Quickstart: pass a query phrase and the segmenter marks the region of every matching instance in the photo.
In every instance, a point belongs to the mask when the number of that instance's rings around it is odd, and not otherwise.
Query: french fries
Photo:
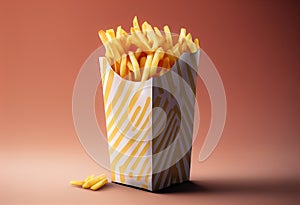
[[[74,180],[70,181],[71,186],[72,185],[81,187],[85,189],[90,189],[94,191],[98,190],[99,189],[107,183],[108,183],[108,181],[105,174],[103,174],[96,177],[93,175],[88,176],[87,178],[81,181],[77,180]]]
[[[193,53],[200,49],[198,37],[193,40],[191,33],[187,33],[186,28],[181,28],[177,43],[172,37],[172,34],[168,25],[164,26],[162,33],[157,27],[153,27],[146,21],[140,25],[136,16],[135,16],[132,22],[132,26],[129,34],[120,26],[117,27],[116,31],[109,29],[105,31],[101,30],[98,33],[101,40],[106,50],[105,56],[109,61],[114,71],[123,78],[134,81],[145,81],[152,77],[161,76],[174,65],[179,57],[185,52],[189,52]]]

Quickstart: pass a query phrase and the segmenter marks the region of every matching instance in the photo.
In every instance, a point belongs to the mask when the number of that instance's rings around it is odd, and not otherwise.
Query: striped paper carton
[[[190,177],[190,164],[192,143],[197,70],[200,51],[190,54],[185,52],[173,66],[170,71],[159,77],[152,78],[143,82],[135,82],[124,79],[115,73],[105,58],[99,57],[106,121],[107,134],[109,149],[112,181],[152,191],[156,191],[177,183],[188,181]]]

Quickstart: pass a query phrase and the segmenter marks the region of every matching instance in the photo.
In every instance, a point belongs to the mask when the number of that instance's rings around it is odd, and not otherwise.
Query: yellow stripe
[[[105,112],[106,119],[108,119],[108,117],[110,114],[112,110],[112,106],[110,106],[106,109],[108,110]]]
[[[107,127],[108,130],[110,130],[115,121],[114,122],[114,117],[118,118],[116,117],[119,116],[121,111],[123,110],[121,109],[124,109],[122,102],[117,109],[116,112],[112,113],[113,115],[112,119],[109,123]],[[128,117],[125,113],[117,124],[118,127],[122,127],[121,126],[126,117]],[[127,92],[125,96],[124,95],[124,99],[127,99],[131,91],[130,91],[132,87],[130,87]],[[124,104],[126,103],[123,100]],[[116,107],[115,108],[116,110]]]
[[[152,168],[151,166],[150,166],[147,171],[146,173],[145,182],[148,183],[148,181]]]
[[[111,171],[111,175],[112,181],[116,181],[115,176],[115,172],[113,171]]]
[[[136,179],[138,181],[140,181],[142,176],[144,176],[143,173],[146,167],[149,162],[150,158],[147,158],[144,162],[140,171]]]
[[[129,110],[132,110],[133,107],[136,103],[138,99],[142,92],[142,90],[141,90],[136,93],[134,95],[131,100],[129,104]]]
[[[114,129],[110,136],[108,136],[108,142],[110,143],[112,139],[111,136],[115,136],[117,134],[118,130],[119,129]]]
[[[142,141],[148,136],[150,131],[152,130],[150,129],[149,128],[141,140],[136,146],[134,150],[129,154],[128,158],[124,164],[122,166],[126,164],[128,160],[129,161],[130,161],[129,157],[132,156],[134,156],[142,145],[141,144],[146,142]],[[134,140],[130,140],[128,143],[128,146],[124,147],[115,158],[112,163],[113,165],[117,165],[116,164],[123,155],[122,153],[126,152],[131,146],[135,141]],[[136,138],[136,135],[135,136]]]
[[[130,177],[128,178],[133,178],[133,173],[131,172],[129,172],[128,176]]]
[[[125,133],[129,130],[131,123],[129,122],[124,130],[124,132],[120,134],[120,135],[117,140],[112,146],[115,150],[116,149],[118,148],[116,147],[120,142],[123,138],[124,137],[123,133]],[[134,140],[129,140],[128,142],[123,148],[120,152],[119,155],[121,155],[127,151],[131,146],[134,142]],[[139,105],[135,111],[132,118],[135,118],[138,112],[139,112],[141,108]],[[112,163],[116,163],[114,159]],[[118,140],[118,144],[117,142]]]
[[[123,115],[122,117],[115,127],[112,134],[109,136],[108,137],[109,141],[113,139],[113,138],[117,132],[118,131],[118,127],[121,127],[123,123],[123,122],[127,117],[127,115]],[[121,103],[116,112],[111,114],[115,114],[113,115],[116,116],[120,115],[121,110],[125,108],[123,107],[122,103]],[[132,93],[132,84],[128,89],[126,95],[125,93],[124,99],[128,99],[128,98],[130,94],[131,91]],[[114,123],[114,117],[112,117],[112,119],[109,123],[107,127],[107,131],[109,131],[112,127],[112,126]]]
[[[137,155],[136,157],[135,155],[142,146],[143,144],[147,144],[146,145],[150,142],[146,142],[142,141],[138,143],[135,148],[127,157],[126,161],[124,162],[120,168],[121,170],[125,171],[127,168],[130,162],[134,159],[136,159]],[[142,139],[143,140],[148,136],[150,131],[152,130],[150,128],[145,134]],[[119,161],[119,160],[123,155],[120,154],[120,155],[116,157],[115,159],[118,161]],[[117,157],[119,158],[117,159],[116,159]]]
[[[131,126],[131,122],[128,122],[128,123],[124,130],[121,130],[122,134],[120,135],[112,146],[115,150],[116,149],[118,145],[119,145],[122,140],[124,136],[124,133],[125,135]],[[136,116],[140,110],[141,109],[140,105],[139,108],[138,106],[132,118],[136,118]],[[125,116],[126,118],[126,116],[125,114],[122,118]]]
[[[115,95],[112,100],[110,104],[107,109],[108,109],[106,113],[106,117],[107,115],[106,119],[108,119],[109,115],[110,116],[113,106],[118,99],[121,94],[122,94],[125,87],[125,84],[122,80],[121,82],[115,94]],[[104,101],[106,105],[106,101],[104,99]]]
[[[150,103],[151,97],[147,97],[147,99],[142,111],[135,125],[135,128],[139,127],[138,126],[141,122],[144,117],[145,114],[147,110]]]
[[[120,179],[121,183],[125,183],[125,177],[123,173],[120,173]]]
[[[132,114],[131,122],[133,123],[135,120],[139,111],[142,109],[140,108],[142,107],[138,106],[135,111],[133,115]]]
[[[148,150],[150,146],[150,142],[147,142],[145,146],[142,150],[137,160],[136,160],[131,168],[131,170],[135,170],[137,166],[145,154]]]
[[[142,184],[142,188],[147,189],[148,189],[148,185],[146,184]]]
[[[107,100],[111,89],[113,83],[114,75],[112,71],[109,71],[109,75],[107,81],[105,82],[106,84],[106,88],[104,97],[106,101]]]
[[[151,112],[148,116],[148,118],[147,116],[142,126],[141,127],[141,131],[138,132],[143,132],[144,129],[149,122],[151,114]],[[152,127],[148,128],[151,129],[151,128]],[[135,139],[135,138],[134,137],[134,139]]]

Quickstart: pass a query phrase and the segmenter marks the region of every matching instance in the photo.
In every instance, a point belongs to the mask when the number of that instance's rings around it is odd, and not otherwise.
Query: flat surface
[[[73,155],[65,154],[59,151],[50,155],[40,151],[38,155],[28,153],[23,155],[12,155],[0,158],[2,163],[0,180],[2,185],[0,189],[1,195],[1,200],[8,204],[114,204],[170,204],[182,204],[186,203],[193,204],[280,204],[297,204],[299,201],[300,184],[298,180],[281,177],[276,177],[264,176],[255,177],[250,173],[242,173],[238,170],[223,166],[223,169],[218,169],[210,168],[217,166],[212,164],[206,167],[194,161],[192,175],[192,181],[166,189],[159,193],[153,193],[136,189],[121,185],[110,183],[98,191],[92,191],[74,187],[68,184],[69,180],[74,179],[81,179],[92,173],[96,174],[105,173],[106,171],[100,168],[81,152]]]
[[[13,0],[0,2],[0,198],[0,203],[5,205],[60,204],[186,204],[299,204],[300,154],[300,99],[299,84],[300,80],[299,59],[300,32],[299,1],[233,1],[161,1],[155,0],[149,1],[101,1],[97,0],[81,1],[62,0],[44,1],[33,0],[23,1]],[[87,175],[107,172],[88,157],[77,138],[72,119],[72,94],[74,82],[84,60],[101,44],[96,32],[100,29],[116,28],[119,24],[129,31],[133,15],[138,15],[140,22],[146,21],[161,28],[167,23],[173,32],[178,33],[183,25],[195,37],[199,37],[201,46],[211,58],[217,67],[224,84],[226,92],[228,113],[225,128],[220,143],[209,159],[201,164],[197,161],[199,152],[207,132],[210,119],[210,108],[209,97],[201,81],[197,81],[197,88],[201,117],[201,125],[199,134],[193,148],[191,177],[192,182],[171,189],[166,193],[155,194],[111,183],[99,191],[94,192],[69,186],[69,180],[85,178]],[[101,90],[96,100],[98,106],[97,111],[100,126],[104,126]]]

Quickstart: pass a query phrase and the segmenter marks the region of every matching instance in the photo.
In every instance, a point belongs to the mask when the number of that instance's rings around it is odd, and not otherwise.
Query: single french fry
[[[185,28],[181,28],[180,35],[179,36],[178,43],[181,44],[186,35],[186,29]]]
[[[92,178],[94,178],[94,174],[90,175],[84,179],[84,182],[86,182]]]
[[[122,36],[122,32],[121,31],[122,27],[120,26],[118,26],[117,29],[116,34],[116,38],[121,38]]]
[[[98,33],[99,36],[106,50],[106,55],[108,58],[112,58],[113,56],[112,50],[111,49],[108,43],[108,39],[105,32],[103,30],[99,30]]]
[[[145,34],[148,28],[147,29],[147,24],[149,24],[145,21],[142,25],[142,32]]]
[[[193,53],[197,51],[197,47],[195,43],[193,42],[191,34],[189,33],[190,34],[186,35],[186,44],[189,50]]]
[[[119,74],[120,74],[120,63],[118,62],[114,62],[114,71]]]
[[[110,29],[106,30],[106,35],[108,40],[111,41],[116,38],[115,33],[113,29]]]
[[[120,70],[120,76],[123,77],[126,75],[126,70],[127,58],[126,54],[123,54],[121,59]]]
[[[195,37],[194,42],[196,45],[197,49],[199,49],[200,48],[199,43],[199,41],[197,37],[196,39]]]
[[[116,33],[116,37],[119,41],[120,39],[121,44],[124,49],[125,50],[127,51],[130,46],[131,42],[128,39],[128,33],[124,30],[123,30],[121,26],[118,26],[117,29]]]
[[[155,53],[151,64],[150,75],[151,76],[153,76],[156,72],[158,64],[161,59],[164,55],[164,52],[162,48],[160,47],[161,48],[157,49]]]
[[[142,57],[141,57],[139,62],[140,66],[140,68],[144,68],[145,67],[146,57],[144,56]]]
[[[137,17],[136,15],[133,20],[133,27],[135,31],[141,31],[140,28]]]
[[[173,43],[171,33],[169,28],[166,24],[166,26],[164,26],[164,30],[166,37],[167,43],[171,48],[173,45]]]
[[[198,49],[196,45],[193,41],[187,40],[186,42],[187,46],[192,53],[196,52]]]
[[[170,49],[168,50],[167,50],[166,54],[168,55],[170,62],[170,67],[172,67],[175,63],[177,59],[175,55],[171,49]]]
[[[78,186],[82,186],[84,183],[84,181],[72,180],[70,182],[71,185]]]
[[[189,32],[186,36],[186,39],[192,41],[192,36]]]
[[[154,27],[154,30],[157,35],[162,38],[163,38],[163,37],[160,31],[157,27]]]
[[[128,69],[126,70],[132,71],[133,73],[134,69],[132,64],[129,58],[127,61],[127,64],[126,65]]]
[[[152,65],[153,54],[149,54],[151,55],[147,55],[146,59],[143,73],[142,77],[142,81],[144,81],[148,79],[150,73],[151,63]]]
[[[162,67],[165,69],[170,69],[170,59],[168,56],[163,59],[163,63]]]
[[[108,180],[105,178],[101,180],[89,188],[94,191],[95,191],[99,189],[104,186],[104,185],[108,183]]]
[[[125,36],[129,34],[120,26],[119,27],[118,25],[117,30],[119,33],[120,38],[121,36]],[[117,38],[118,38],[118,37],[117,36]]]
[[[118,38],[117,40],[113,29],[108,29],[110,30],[106,30],[106,36],[109,41],[109,46],[110,46],[112,51],[113,51],[114,56],[114,60],[120,60],[122,54],[125,53],[125,52],[122,46],[120,41],[119,40]]]
[[[98,33],[98,34],[100,38],[103,43],[103,44],[107,43],[108,39],[107,40],[106,34],[103,30],[99,30]]]
[[[139,64],[133,52],[129,52],[129,57],[132,64],[134,70],[133,73],[134,71],[134,76],[135,80],[140,80],[141,77],[140,72]]]
[[[167,70],[169,70],[171,66],[170,65],[170,60],[169,56],[167,56],[163,58],[163,60],[160,72],[159,72],[158,76],[162,76],[163,74],[167,72]]]

